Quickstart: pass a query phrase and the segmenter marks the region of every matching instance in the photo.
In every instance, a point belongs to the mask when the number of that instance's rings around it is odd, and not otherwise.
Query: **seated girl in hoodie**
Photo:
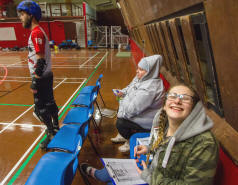
[[[181,84],[171,88],[167,94],[165,103],[162,109],[157,113],[153,122],[153,127],[151,131],[151,141],[149,146],[140,145],[135,147],[134,154],[139,158],[141,154],[148,154],[148,156],[152,155],[153,157],[152,161],[148,164],[142,160],[143,170],[137,168],[137,170],[144,181],[151,185],[174,185],[212,185],[216,169],[218,158],[218,151],[219,149],[216,140],[210,130],[214,124],[206,114],[202,104],[196,92],[186,85]],[[102,181],[112,184],[108,173],[106,169],[98,170],[90,166],[86,163],[83,163],[79,166],[81,171],[86,174]]]
[[[125,142],[125,144],[119,147],[120,152],[125,152],[129,151],[129,144],[128,140],[132,134],[139,132],[150,132],[152,126],[152,122],[155,115],[157,111],[162,105],[164,94],[164,90],[163,81],[159,77],[159,71],[162,64],[162,57],[159,55],[152,55],[154,56],[146,57],[142,58],[138,65],[137,73],[135,77],[129,85],[125,88],[119,91],[117,96],[122,97],[119,103],[119,108],[117,116],[118,118],[116,124],[117,129],[119,133],[115,138],[111,138],[111,142],[118,143]]]

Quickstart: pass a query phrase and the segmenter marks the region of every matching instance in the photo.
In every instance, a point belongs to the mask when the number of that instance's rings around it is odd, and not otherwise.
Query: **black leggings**
[[[150,130],[142,128],[142,127],[135,123],[131,121],[121,118],[117,118],[116,126],[120,135],[124,137],[125,139],[129,139],[134,133],[143,132],[150,132]]]
[[[48,76],[37,79],[37,93],[34,94],[34,98],[35,110],[42,118],[44,123],[47,127],[50,132],[55,128],[58,128],[58,108],[55,102],[53,92],[53,73],[50,73]],[[53,123],[52,121],[53,118]]]

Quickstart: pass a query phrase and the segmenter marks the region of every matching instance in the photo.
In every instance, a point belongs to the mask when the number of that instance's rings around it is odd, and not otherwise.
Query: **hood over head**
[[[140,81],[144,81],[150,79],[154,79],[159,77],[159,73],[160,67],[162,64],[162,56],[158,55],[155,55],[151,56],[142,58],[138,64],[138,68],[139,67],[147,71],[147,72],[140,80]]]
[[[169,143],[166,150],[162,165],[165,169],[168,161],[171,151],[176,141],[182,141],[197,135],[206,131],[212,128],[213,127],[213,123],[211,119],[207,116],[204,108],[201,101],[199,101],[193,109],[191,113],[189,115],[181,124],[172,137],[170,138]]]

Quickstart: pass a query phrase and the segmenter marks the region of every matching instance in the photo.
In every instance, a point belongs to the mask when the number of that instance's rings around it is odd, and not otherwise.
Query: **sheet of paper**
[[[116,185],[126,185],[143,184],[147,184],[140,178],[139,174],[136,169],[136,163],[134,159],[125,159],[107,158],[103,158],[104,163],[110,175],[113,179]]]
[[[136,145],[149,145],[150,141],[150,137],[145,137],[143,138],[137,138],[136,141]]]
[[[146,137],[142,138],[137,138],[136,141],[136,145],[147,145],[147,147],[150,143],[150,137]],[[153,157],[153,156],[151,153],[149,160],[152,161]]]

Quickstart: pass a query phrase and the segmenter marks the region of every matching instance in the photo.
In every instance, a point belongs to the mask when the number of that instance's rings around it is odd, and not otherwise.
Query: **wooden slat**
[[[152,25],[151,23],[151,29],[153,33],[153,39],[155,42],[157,49],[157,53],[159,53],[160,55],[161,51],[161,47],[160,42],[157,32],[157,31],[155,27],[155,26],[154,22]]]
[[[181,36],[178,31],[178,26],[175,20],[176,19],[170,19],[169,22],[171,30],[173,37],[176,50],[178,55],[179,61],[179,65],[181,66],[182,72],[184,79],[184,80],[187,84],[191,84],[191,82],[189,76],[185,54],[185,52],[184,50]]]
[[[151,44],[150,44],[152,48],[154,54],[155,52],[156,54],[156,50],[155,47],[153,43],[153,40],[151,32],[149,25],[147,25],[145,26],[148,37]]]
[[[163,34],[162,35],[161,29],[158,21],[155,25],[156,25],[156,29],[159,36],[161,42],[161,46],[164,58],[165,58],[166,63],[166,67],[170,72],[171,70],[172,72],[170,63],[167,50],[166,45]]]
[[[188,15],[189,16],[184,16],[180,18],[181,22],[182,29],[184,37],[186,48],[187,48],[189,61],[190,61],[191,69],[195,82],[196,87],[200,97],[203,101],[205,103],[206,103],[205,88],[200,65],[199,58],[196,47],[195,42],[195,37],[193,31],[192,24],[190,20],[190,16]]]
[[[174,49],[173,51],[172,41],[169,32],[168,34],[168,29],[166,25],[166,23],[167,22],[163,21],[161,22],[161,26],[163,30],[165,38],[167,44],[168,52],[172,68],[174,69],[177,79],[181,80],[179,79],[181,79],[179,71],[177,64],[177,60],[176,57]]]
[[[150,32],[151,40],[151,45],[152,45],[154,49],[154,53],[157,53],[158,52],[158,48],[157,47],[154,39],[154,35],[152,29],[151,30],[151,25],[148,25],[148,28]]]
[[[158,22],[157,24],[156,22],[156,27],[159,34],[160,39],[161,41],[161,45],[163,49],[164,55],[166,57],[166,61],[168,61],[168,63],[167,63],[169,71],[172,73],[173,76],[174,74],[171,63],[170,58],[168,52],[166,40],[165,41],[163,30],[162,30],[160,22]]]
[[[156,38],[159,50],[159,54],[162,55],[163,59],[163,63],[167,70],[168,70],[168,60],[167,62],[165,55],[164,57],[163,49],[161,43],[161,42],[158,31],[156,25],[157,24],[152,24],[153,30],[154,28],[155,38]]]

